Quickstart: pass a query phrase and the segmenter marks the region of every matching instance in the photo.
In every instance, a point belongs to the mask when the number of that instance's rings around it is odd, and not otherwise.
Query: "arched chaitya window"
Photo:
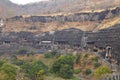
[[[110,52],[112,52],[112,48],[109,46],[107,46],[106,49],[106,57],[112,57],[112,53]]]

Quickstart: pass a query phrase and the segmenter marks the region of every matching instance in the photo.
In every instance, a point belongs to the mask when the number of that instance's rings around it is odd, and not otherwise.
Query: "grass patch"
[[[72,79],[64,79],[60,77],[53,75],[48,75],[50,76],[45,76],[45,80],[82,80],[79,78],[74,76]]]

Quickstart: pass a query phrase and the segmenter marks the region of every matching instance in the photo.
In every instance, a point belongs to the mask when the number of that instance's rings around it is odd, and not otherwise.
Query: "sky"
[[[44,1],[48,1],[46,0],[9,0],[12,1],[13,3],[20,4],[24,4],[22,5],[35,2]]]

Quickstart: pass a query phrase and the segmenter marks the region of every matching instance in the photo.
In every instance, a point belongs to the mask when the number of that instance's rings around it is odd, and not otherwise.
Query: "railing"
[[[102,79],[105,80],[120,80],[120,73],[115,73],[107,75]]]

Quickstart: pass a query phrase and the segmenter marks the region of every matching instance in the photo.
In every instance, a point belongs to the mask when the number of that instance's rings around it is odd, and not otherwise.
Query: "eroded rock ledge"
[[[105,10],[100,12],[96,12],[92,11],[94,12],[90,12],[86,13],[88,12],[77,13],[66,15],[62,14],[64,15],[59,15],[53,16],[55,15],[47,16],[28,16],[30,17],[17,16],[10,18],[6,19],[9,20],[13,20],[11,21],[19,20],[23,20],[27,22],[45,22],[43,23],[50,22],[56,22],[54,21],[63,22],[74,22],[89,21],[98,21],[103,20],[107,18],[111,18],[117,16],[119,16],[120,14],[120,7],[117,7],[117,8],[110,10]]]

